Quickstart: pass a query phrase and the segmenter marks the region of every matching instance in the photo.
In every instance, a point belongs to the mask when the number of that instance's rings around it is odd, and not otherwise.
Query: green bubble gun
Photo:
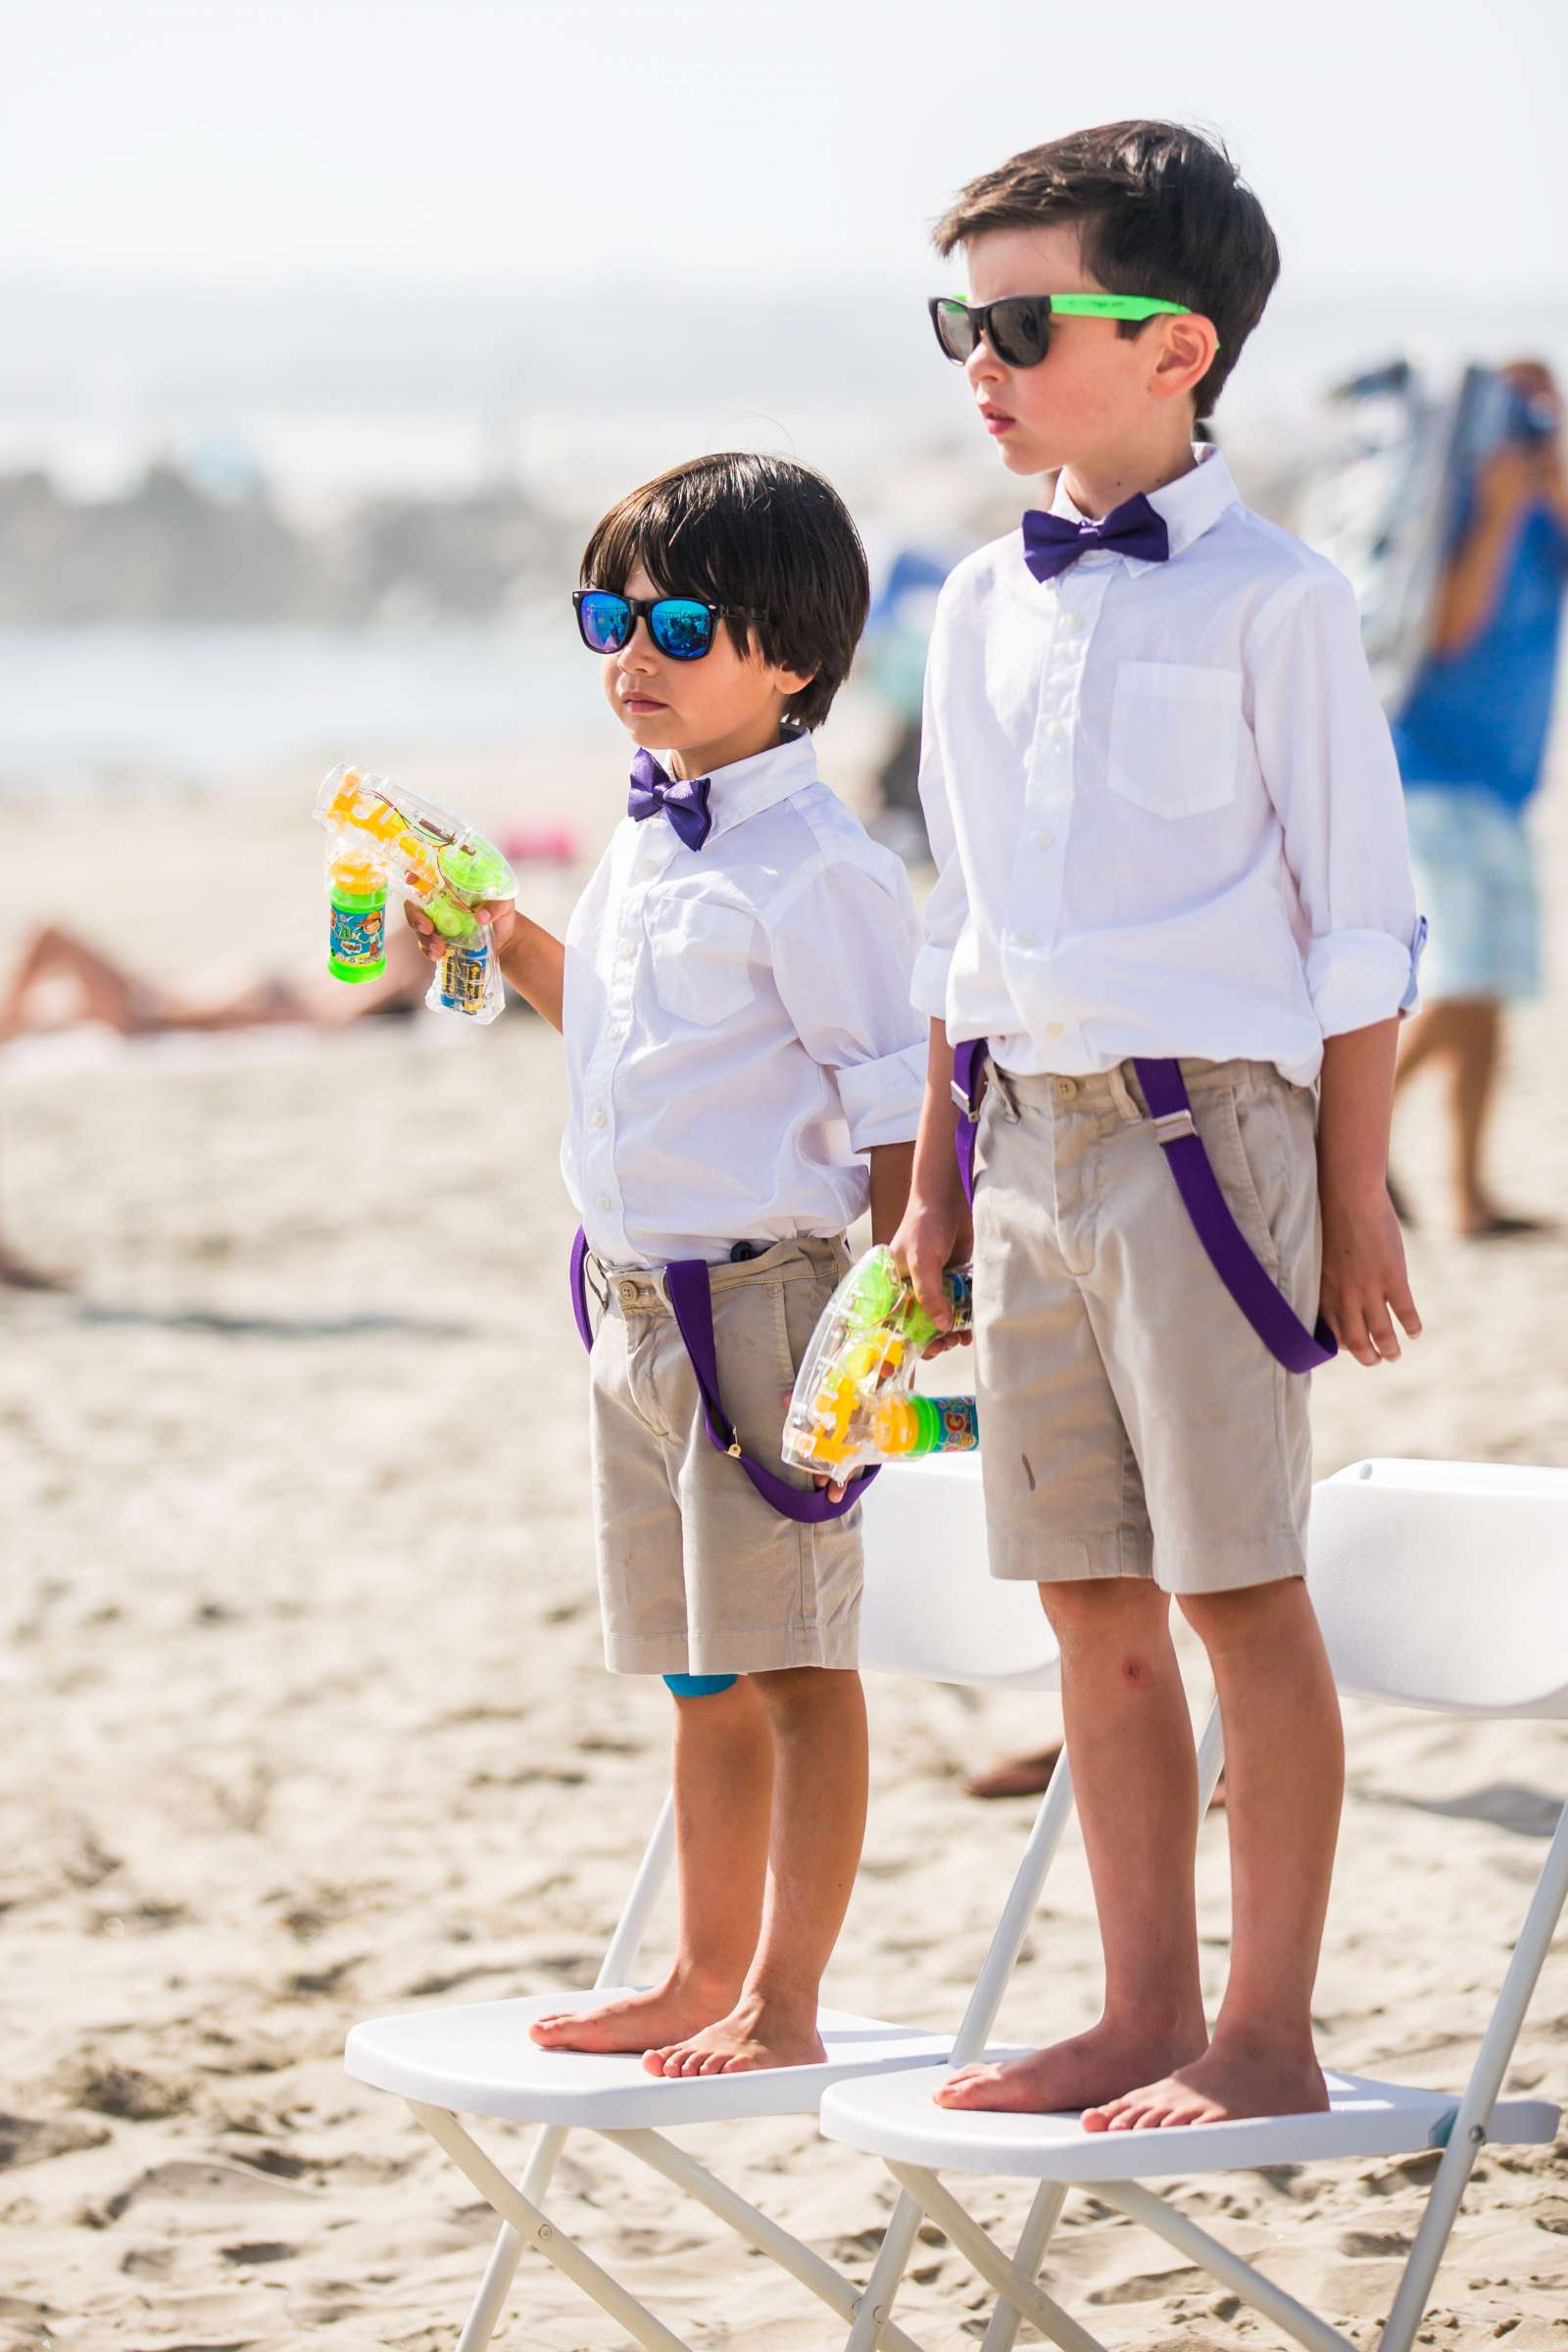
[[[921,1353],[938,1332],[886,1247],[877,1247],[851,1268],[833,1293],[804,1357],[789,1406],[782,1446],[784,1459],[799,1468],[828,1475],[840,1484],[870,1463],[911,1458],[933,1452],[970,1450],[979,1444],[974,1397],[930,1398],[913,1393]],[[944,1278],[956,1329],[967,1329],[972,1319],[972,1280],[966,1271],[950,1271]]]
[[[425,1004],[487,1024],[504,1008],[505,991],[492,941],[470,909],[483,901],[513,899],[517,888],[512,867],[494,845],[449,811],[401,787],[395,794],[386,779],[341,765],[324,777],[313,812],[328,835],[327,886],[330,905],[329,971],[342,982],[360,984],[385,971],[385,925],[388,897],[416,900],[447,945]]]

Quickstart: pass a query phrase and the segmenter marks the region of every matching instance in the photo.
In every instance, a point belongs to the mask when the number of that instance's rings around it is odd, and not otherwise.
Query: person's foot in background
[[[4,1243],[0,1241],[0,1289],[8,1288],[24,1291],[41,1292],[61,1291],[72,1287],[70,1277],[40,1268],[16,1255]]]
[[[1046,1748],[1017,1754],[966,1779],[962,1785],[964,1794],[984,1800],[1041,1794],[1048,1787],[1062,1752],[1060,1742]],[[1210,1800],[1210,1809],[1223,1808],[1225,1801],[1223,1774]]]

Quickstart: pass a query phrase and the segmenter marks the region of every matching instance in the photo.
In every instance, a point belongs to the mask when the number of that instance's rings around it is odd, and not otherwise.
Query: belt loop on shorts
[[[1016,1089],[1010,1076],[993,1059],[989,1066],[989,1083],[995,1093],[1004,1117],[1010,1123],[1017,1123],[1021,1114]]]
[[[1134,1096],[1128,1082],[1129,1064],[1119,1063],[1112,1066],[1106,1074],[1110,1094],[1118,1114],[1125,1123],[1142,1123],[1147,1115],[1144,1106]]]

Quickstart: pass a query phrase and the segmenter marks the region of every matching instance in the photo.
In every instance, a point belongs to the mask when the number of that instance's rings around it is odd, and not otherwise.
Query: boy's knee
[[[856,1672],[817,1667],[802,1667],[754,1672],[748,1679],[754,1691],[771,1716],[787,1718],[814,1712],[843,1703],[847,1697],[858,1692],[859,1679]]]
[[[1139,1578],[1078,1580],[1041,1585],[1041,1599],[1065,1664],[1079,1668],[1089,1666],[1115,1673],[1117,1682],[1132,1691],[1153,1689],[1171,1663],[1167,1596],[1152,1583]]]
[[[1200,1593],[1184,1593],[1176,1595],[1182,1614],[1207,1649],[1223,1648],[1256,1640],[1275,1641],[1290,1630],[1315,1624],[1303,1577],[1290,1576],[1258,1585]]]

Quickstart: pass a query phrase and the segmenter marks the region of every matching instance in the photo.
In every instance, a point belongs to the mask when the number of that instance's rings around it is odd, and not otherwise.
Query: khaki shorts
[[[607,1297],[591,1358],[591,1450],[595,1530],[607,1664],[614,1672],[722,1674],[811,1666],[850,1669],[857,1664],[862,1556],[859,1507],[833,1521],[808,1526],[784,1518],[760,1497],[738,1462],[714,1446],[707,1435],[696,1378],[668,1303],[662,1272],[604,1266],[590,1259],[590,1276]],[[719,1393],[747,1455],[807,1491],[813,1480],[782,1463],[779,1446],[794,1377],[823,1307],[850,1259],[844,1241],[809,1240],[777,1244],[756,1259],[710,1269]]]
[[[996,1577],[1043,1582],[1111,1576],[1152,1577],[1172,1592],[1221,1592],[1302,1574],[1310,1477],[1308,1381],[1278,1364],[1231,1299],[1197,1237],[1136,1088],[1130,1065],[1087,1078],[992,1074],[980,1112],[975,1201],[976,1375],[991,1568]],[[1197,1127],[1241,1233],[1309,1327],[1317,1309],[1321,1256],[1313,1092],[1288,1084],[1271,1064],[1183,1062]]]

